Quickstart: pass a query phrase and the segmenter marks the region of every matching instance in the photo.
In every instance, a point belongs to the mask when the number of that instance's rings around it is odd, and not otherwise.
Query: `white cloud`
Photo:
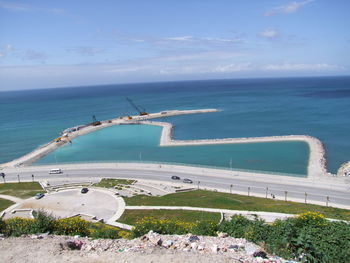
[[[102,53],[104,50],[100,48],[92,47],[80,46],[82,47],[75,47],[66,49],[66,51],[75,53],[83,55],[94,55],[100,53]]]
[[[210,60],[223,60],[230,59],[241,56],[246,55],[245,53],[239,52],[219,51],[208,51],[204,52],[200,52],[185,54],[183,54],[168,56],[157,57],[151,60],[158,61],[168,61],[175,62],[179,61]]]
[[[274,8],[269,10],[264,13],[265,16],[270,16],[278,14],[289,14],[297,12],[301,7],[305,5],[314,1],[315,0],[307,0],[305,1],[299,2],[295,1],[283,6],[277,7]]]
[[[225,65],[220,65],[215,67],[212,71],[212,72],[219,73],[239,72],[243,71],[247,71],[255,69],[255,66],[251,64],[253,63],[248,62],[246,63],[242,63],[238,64],[234,63]]]
[[[47,59],[47,55],[43,52],[32,50],[26,50],[23,55],[23,59],[36,61],[43,62]]]
[[[171,42],[187,44],[194,44],[199,45],[197,44],[208,45],[224,45],[240,43],[244,42],[244,40],[240,38],[230,38],[204,37],[184,36],[180,36],[176,37],[172,37],[160,39],[155,42],[158,43],[171,43]]]
[[[259,34],[260,36],[264,38],[271,39],[276,38],[278,36],[278,32],[274,29],[267,29],[265,30]]]
[[[7,44],[1,48],[0,49],[0,58],[3,58],[7,56],[7,55],[13,51],[13,46],[11,44]]]
[[[165,38],[165,40],[175,41],[179,41],[184,42],[194,41],[194,37],[192,36],[182,36],[178,37],[175,37]]]
[[[29,11],[31,10],[30,7],[24,4],[10,2],[8,1],[0,1],[0,8],[2,8],[11,11]]]
[[[65,14],[66,12],[66,10],[58,8],[45,8],[37,7],[26,4],[10,2],[11,1],[0,1],[0,8],[10,11],[15,12],[28,12],[39,11],[57,14]]]
[[[338,70],[345,69],[342,67],[337,65],[333,65],[325,63],[309,64],[302,64],[304,63],[296,64],[285,63],[281,64],[270,64],[262,67],[261,69],[267,71],[327,71]]]

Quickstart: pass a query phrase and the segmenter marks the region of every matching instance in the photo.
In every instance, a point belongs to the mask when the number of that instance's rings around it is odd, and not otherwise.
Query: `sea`
[[[149,83],[105,85],[0,92],[0,163],[8,162],[25,154],[59,136],[60,132],[67,128],[92,122],[93,115],[99,120],[105,120],[127,115],[137,115],[136,111],[125,98],[130,97],[139,108],[148,112],[195,109],[215,108],[220,111],[216,113],[186,115],[163,118],[159,120],[170,122],[174,125],[173,135],[174,139],[185,140],[227,138],[290,135],[308,135],[316,137],[322,141],[326,151],[327,167],[330,172],[335,173],[341,164],[350,160],[350,77],[308,77],[300,78],[244,79],[224,80],[186,81]],[[207,162],[197,162],[196,165],[204,165],[278,172],[305,174],[308,154],[304,144],[271,144],[262,144],[233,146],[234,152],[217,159],[217,149],[211,148],[205,149]],[[112,148],[107,145],[102,152],[97,150],[99,146],[90,134],[88,143],[90,151],[84,159],[76,152],[77,148],[73,139],[73,147],[69,156],[61,159],[59,151],[45,159],[39,160],[38,164],[58,162],[111,161],[130,159],[142,161],[172,162],[171,157],[165,160],[149,158],[143,150],[136,149],[134,153],[135,157],[118,157]],[[145,147],[141,141],[153,141],[159,131],[154,131],[152,136],[148,138],[148,132],[139,128],[131,128],[138,137],[139,147]],[[177,150],[177,156],[183,155],[178,162],[192,163],[189,155]],[[116,131],[112,134],[133,134],[129,131]],[[111,134],[106,137],[101,130],[104,142],[96,140],[101,146]],[[128,137],[119,137],[119,142],[128,142]],[[215,158],[219,163],[210,164]],[[131,149],[129,145],[124,143],[124,147]],[[84,140],[82,136],[74,140]]]

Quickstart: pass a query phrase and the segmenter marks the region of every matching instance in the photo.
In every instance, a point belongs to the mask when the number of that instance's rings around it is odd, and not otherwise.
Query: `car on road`
[[[190,179],[186,178],[183,180],[183,183],[187,183],[191,184],[194,182]]]
[[[180,177],[178,176],[171,176],[171,179],[176,180],[180,180]]]
[[[57,169],[51,169],[49,172],[49,174],[59,174],[63,173],[61,169],[55,168]]]
[[[82,192],[83,194],[88,192],[90,190],[87,188],[82,188],[81,190],[81,194]]]
[[[35,195],[35,199],[40,199],[45,196],[43,193],[38,193]]]

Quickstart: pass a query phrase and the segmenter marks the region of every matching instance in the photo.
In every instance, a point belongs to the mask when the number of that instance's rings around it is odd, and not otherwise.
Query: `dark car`
[[[83,194],[88,192],[90,190],[87,188],[82,188],[81,190],[81,194],[82,192]]]
[[[38,193],[35,195],[35,199],[40,199],[45,196],[43,193]]]
[[[183,183],[187,183],[191,184],[194,182],[192,180],[185,178],[183,181]]]
[[[171,176],[171,179],[176,180],[180,180],[180,177],[178,176]]]

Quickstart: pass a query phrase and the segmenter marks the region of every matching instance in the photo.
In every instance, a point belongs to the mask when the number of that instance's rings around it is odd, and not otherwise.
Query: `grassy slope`
[[[111,188],[119,184],[129,185],[134,183],[135,182],[137,181],[133,180],[119,179],[103,178],[100,182],[93,185],[94,186],[100,187]]]
[[[34,196],[36,193],[43,192],[43,190],[39,183],[35,182],[24,182],[20,183],[12,183],[0,184],[0,194],[7,195],[9,195],[21,198],[28,198]]]
[[[260,211],[276,212],[285,213],[296,214],[308,211],[320,212],[329,218],[341,219],[350,221],[350,210],[322,206],[316,205],[282,201],[255,197],[251,197],[233,194],[207,191],[201,190],[186,192],[166,195],[161,197],[155,197],[140,195],[125,199],[126,204],[131,206],[134,205],[162,206],[189,206],[198,207],[217,208],[237,210]]]
[[[14,202],[8,200],[2,199],[0,199],[0,212],[4,210],[10,206],[14,204]]]
[[[167,219],[178,220],[184,222],[207,221],[213,221],[219,224],[220,218],[220,213],[214,213],[197,211],[175,210],[125,210],[125,211],[120,219],[118,219],[118,222],[134,225],[137,221],[145,217],[153,217],[157,219]]]

